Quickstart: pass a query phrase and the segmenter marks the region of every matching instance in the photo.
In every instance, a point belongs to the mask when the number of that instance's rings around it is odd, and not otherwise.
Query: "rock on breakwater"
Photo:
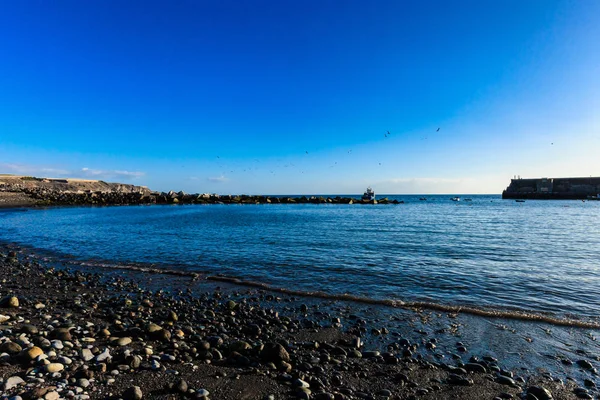
[[[263,291],[250,291],[244,294],[215,291],[198,294],[181,290],[171,294],[161,290],[152,291],[116,275],[100,275],[56,269],[24,257],[14,250],[0,250],[0,298],[18,298],[18,306],[4,307],[0,311],[10,317],[0,328],[2,345],[13,350],[0,354],[3,395],[36,398],[164,398],[168,397],[234,399],[242,398],[373,399],[516,398],[520,395],[550,394],[555,398],[574,399],[578,393],[597,394],[594,388],[578,387],[574,382],[558,383],[539,376],[527,381],[515,373],[501,369],[501,362],[492,358],[480,358],[428,361],[419,356],[419,351],[434,352],[435,338],[428,338],[426,347],[419,332],[410,338],[393,337],[382,327],[377,334],[386,336],[388,345],[379,350],[361,342],[369,321],[357,320],[353,323]],[[282,314],[273,306],[287,303]]]

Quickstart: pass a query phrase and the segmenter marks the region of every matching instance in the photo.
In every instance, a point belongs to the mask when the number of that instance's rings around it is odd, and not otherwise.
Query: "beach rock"
[[[7,391],[17,386],[25,383],[25,382],[21,377],[17,376],[12,376],[7,379],[4,384],[4,391]]]
[[[85,389],[86,388],[90,386],[90,382],[88,379],[84,378],[81,378],[77,380],[77,386],[78,386]]]
[[[64,365],[60,363],[49,363],[51,364],[47,364],[45,367],[46,372],[51,373],[60,372],[64,370]]]
[[[132,339],[129,337],[121,337],[116,340],[116,344],[119,346],[124,346],[128,345],[132,343]]]
[[[143,394],[141,388],[138,386],[131,386],[123,392],[122,396],[123,400],[140,400],[143,398]]]
[[[170,331],[165,329],[161,329],[161,330],[154,332],[152,335],[154,339],[164,342],[170,342],[171,338],[171,333]]]
[[[277,363],[281,361],[289,362],[290,358],[289,354],[285,348],[281,344],[272,342],[266,344],[261,352],[261,357],[264,361]]]
[[[468,363],[463,367],[468,371],[482,373],[487,373],[487,369],[482,365],[477,363]]]
[[[70,341],[72,340],[72,336],[69,328],[58,328],[50,332],[49,337],[52,339],[57,339],[63,341]]]
[[[229,300],[226,304],[226,306],[229,310],[233,310],[235,309],[237,305],[233,300]]]
[[[529,396],[529,394],[533,395],[539,400],[552,400],[553,398],[551,392],[547,389],[543,387],[537,386],[532,386],[527,389],[527,393]]]
[[[58,400],[60,397],[59,393],[55,391],[48,391],[44,396],[44,400]]]
[[[91,350],[89,349],[82,349],[81,352],[81,358],[85,361],[87,362],[91,360],[95,357]]]
[[[450,384],[464,386],[473,386],[474,384],[473,380],[469,378],[464,377],[454,374],[450,374],[447,379],[446,382]]]
[[[5,342],[0,345],[0,353],[7,353],[11,355],[17,354],[21,352],[22,351],[22,347],[17,343],[9,341],[10,342]]]
[[[593,396],[591,395],[587,389],[581,388],[576,388],[574,391],[574,392],[577,397],[577,398],[584,399],[593,400]]]
[[[43,350],[36,346],[34,346],[24,351],[23,356],[26,361],[30,361],[43,354],[44,354]]]
[[[180,393],[186,393],[188,390],[188,385],[186,381],[182,379],[179,379],[174,385],[174,390]]]
[[[140,368],[142,361],[142,360],[141,356],[137,355],[136,355],[132,357],[129,363],[129,365],[132,369],[136,369]]]
[[[496,383],[497,382],[504,385],[513,386],[517,386],[515,381],[511,378],[507,376],[501,375],[497,375],[496,379]]]
[[[0,307],[5,308],[15,308],[19,307],[19,301],[17,297],[13,296],[7,296],[0,300]]]
[[[162,330],[164,329],[160,326],[154,323],[151,323],[147,325],[145,329],[147,333],[152,334]]]
[[[311,396],[311,390],[305,387],[300,387],[296,389],[295,396],[297,399],[304,400],[310,400]]]
[[[578,366],[584,369],[589,370],[593,369],[594,367],[589,361],[585,360],[581,359],[583,360],[578,360],[577,363]]]
[[[71,365],[73,360],[68,357],[64,356],[61,356],[56,360],[62,364],[67,365]]]
[[[196,398],[207,399],[209,395],[209,391],[205,389],[200,389],[196,391]]]
[[[109,350],[110,349],[105,349],[104,351],[96,356],[96,362],[102,362],[107,360],[112,357],[111,356]]]
[[[293,386],[297,388],[310,388],[310,384],[307,382],[300,379],[296,379],[292,382],[292,386]]]
[[[380,352],[375,350],[376,351],[363,351],[362,353],[362,357],[367,358],[372,358],[380,356],[381,353]]]
[[[31,335],[35,335],[39,333],[39,332],[38,328],[34,325],[30,324],[24,324],[19,328],[19,332],[24,333]]]
[[[237,341],[233,343],[229,346],[229,350],[232,352],[243,352],[252,348],[252,346],[248,343],[244,341]]]
[[[6,315],[1,315],[0,313],[0,323],[3,323],[8,321],[12,318],[11,317]]]

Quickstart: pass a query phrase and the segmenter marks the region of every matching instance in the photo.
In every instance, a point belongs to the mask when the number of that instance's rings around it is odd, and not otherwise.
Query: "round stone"
[[[50,363],[45,366],[46,371],[49,373],[51,373],[60,372],[64,370],[64,365],[60,363]]]

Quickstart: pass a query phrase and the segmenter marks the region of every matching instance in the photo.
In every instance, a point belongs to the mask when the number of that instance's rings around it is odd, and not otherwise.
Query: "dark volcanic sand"
[[[144,398],[203,398],[206,390],[212,399],[414,399],[484,399],[507,398],[547,399],[550,391],[555,399],[596,398],[596,388],[581,389],[578,396],[573,392],[579,385],[571,380],[553,381],[541,375],[520,377],[518,371],[502,371],[502,360],[445,358],[439,362],[429,360],[421,354],[435,351],[435,336],[414,332],[411,338],[387,334],[385,330],[372,331],[372,322],[347,313],[338,315],[318,309],[318,300],[303,306],[303,300],[262,291],[236,288],[216,289],[201,293],[186,289],[173,293],[155,289],[162,279],[179,279],[192,285],[192,278],[177,278],[138,273],[132,275],[138,282],[126,280],[114,273],[90,274],[59,269],[6,247],[0,247],[0,315],[11,318],[0,323],[0,389],[20,378],[25,382],[3,391],[2,396],[29,398],[135,398],[126,390],[139,385]],[[378,349],[357,346],[356,338],[377,335],[385,345]],[[35,345],[39,355],[28,360],[27,350]],[[47,372],[47,363],[61,372]],[[103,358],[107,349],[111,357]],[[299,390],[301,384],[311,388]]]

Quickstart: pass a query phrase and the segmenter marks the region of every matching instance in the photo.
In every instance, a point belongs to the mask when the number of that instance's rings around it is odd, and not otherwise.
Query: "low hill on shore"
[[[40,178],[28,176],[8,175],[0,175],[0,207],[13,207],[58,204],[123,204],[142,199],[151,195],[152,191],[146,187],[119,183],[109,183],[99,180],[92,180],[69,178]]]

